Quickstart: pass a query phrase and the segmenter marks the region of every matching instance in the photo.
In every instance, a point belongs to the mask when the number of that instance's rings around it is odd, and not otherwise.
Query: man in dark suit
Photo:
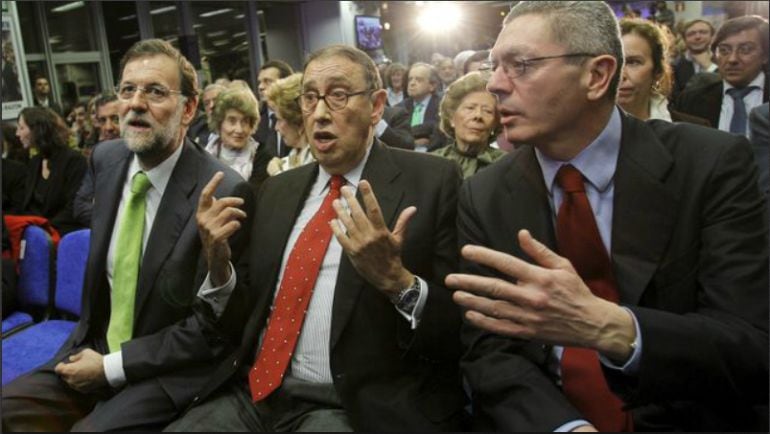
[[[766,196],[770,197],[770,112],[768,103],[764,103],[756,108],[751,112],[749,121],[750,125],[750,138],[754,152],[756,162],[759,169],[759,182],[760,190],[764,192]]]
[[[202,94],[202,104],[204,108],[204,112],[195,119],[186,136],[204,149],[210,140],[212,133],[209,128],[209,124],[211,116],[215,103],[217,97],[221,92],[225,90],[225,86],[215,83],[207,85]]]
[[[768,101],[768,93],[770,89],[770,81],[767,73],[769,44],[768,21],[758,16],[744,16],[728,20],[719,28],[712,44],[712,50],[715,52],[720,76],[723,80],[702,86],[689,88],[683,92],[675,103],[675,110],[706,119],[711,123],[712,127],[737,134],[748,136],[748,114],[754,108]]]
[[[614,13],[604,2],[581,2],[521,2],[512,9],[491,53],[495,66],[487,88],[498,97],[498,108],[510,142],[527,144],[467,181],[460,194],[458,220],[464,274],[449,275],[446,285],[457,290],[453,298],[466,309],[463,339],[467,347],[461,366],[472,391],[475,430],[534,431],[607,430],[706,431],[767,429],[768,375],[768,214],[758,188],[751,151],[745,139],[698,126],[657,121],[642,122],[623,114],[614,103],[623,56]],[[545,59],[524,63],[519,52]],[[567,33],[549,32],[555,26],[573,29]]]
[[[35,78],[33,91],[34,105],[44,107],[50,108],[61,116],[63,115],[61,106],[53,99],[51,92],[51,87],[47,78],[43,76],[39,76]]]
[[[703,72],[714,72],[718,69],[716,63],[714,63],[713,54],[710,49],[711,42],[714,36],[715,30],[710,22],[702,19],[695,19],[687,23],[682,30],[682,36],[684,40],[686,48],[685,52],[673,66],[674,81],[672,89],[671,100],[676,100],[681,93],[686,87],[689,81],[695,74]]]
[[[205,274],[194,210],[204,184],[220,170],[218,196],[237,196],[225,202],[234,208],[249,198],[250,188],[239,176],[185,139],[185,133],[196,112],[197,101],[195,69],[176,49],[163,40],[138,41],[122,58],[119,91],[122,140],[102,142],[93,153],[91,169],[96,188],[92,222],[91,243],[84,282],[81,318],[71,336],[51,362],[3,387],[2,422],[4,431],[65,431],[150,430],[164,426],[189,403],[203,371],[207,371],[221,346],[217,337],[201,335],[196,324],[196,290]],[[234,256],[240,252],[240,245],[234,245]]]
[[[440,98],[437,92],[441,82],[438,73],[434,67],[425,63],[418,62],[412,65],[409,71],[407,79],[408,85],[407,89],[408,97],[396,106],[404,108],[410,120],[411,130],[415,145],[415,150],[422,151],[430,151],[443,146],[445,141],[443,134],[438,130],[439,118],[438,114]]]
[[[403,107],[396,106],[394,107],[386,106],[381,119],[375,127],[375,136],[384,143],[389,146],[404,149],[414,150],[414,139],[411,134],[411,130],[409,122],[409,115]]]
[[[289,154],[290,149],[284,145],[275,128],[276,118],[272,109],[268,106],[265,92],[269,86],[280,79],[287,77],[293,73],[291,66],[284,62],[279,60],[272,60],[265,63],[260,69],[258,77],[258,87],[259,99],[261,103],[260,112],[260,123],[254,135],[255,140],[262,144],[259,149],[273,157],[283,157]]]
[[[457,361],[459,354],[459,312],[440,281],[455,266],[456,246],[454,222],[460,178],[458,166],[431,156],[388,148],[372,137],[386,102],[374,62],[362,50],[335,44],[311,55],[305,66],[301,102],[305,127],[317,162],[266,180],[256,204],[248,258],[232,273],[218,228],[226,221],[219,212],[203,207],[202,236],[209,248],[210,282],[219,301],[230,298],[218,324],[241,345],[211,374],[210,383],[199,393],[199,404],[166,430],[283,431],[421,431],[458,430],[463,404]]]

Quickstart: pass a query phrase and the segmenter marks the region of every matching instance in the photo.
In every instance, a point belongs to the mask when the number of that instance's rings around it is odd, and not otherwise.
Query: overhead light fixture
[[[117,20],[122,21],[128,21],[136,18],[136,16],[135,14],[131,14],[131,15],[121,17]]]
[[[204,27],[204,25],[199,23],[193,24],[192,28],[199,28]]]
[[[236,19],[243,19],[245,16],[245,14],[239,14],[233,17]]]
[[[199,14],[200,17],[205,18],[223,14],[232,11],[232,9],[230,8],[223,8],[216,10],[207,12]]]
[[[436,33],[454,29],[459,23],[461,16],[460,11],[456,4],[449,2],[436,2],[426,6],[417,17],[417,22],[421,30],[431,33]]]
[[[177,9],[176,8],[176,7],[172,5],[173,6],[167,6],[152,10],[150,12],[151,15],[156,15],[165,13],[170,12]]]
[[[246,32],[239,32],[232,35],[233,38],[237,38],[242,36],[246,36]]]
[[[218,41],[213,41],[211,44],[216,47],[227,45],[229,44],[229,40],[216,40]]]
[[[61,13],[66,12],[83,7],[85,5],[84,1],[77,1],[73,2],[67,3],[57,7],[51,9],[52,12],[57,13]]]
[[[227,31],[225,30],[220,30],[218,31],[210,32],[206,33],[206,36],[214,38],[213,37],[221,36],[227,34]]]
[[[133,33],[131,34],[122,36],[121,39],[124,40],[129,40],[140,37],[138,33]]]
[[[391,26],[389,22],[385,22],[383,25],[384,30],[390,30]]]

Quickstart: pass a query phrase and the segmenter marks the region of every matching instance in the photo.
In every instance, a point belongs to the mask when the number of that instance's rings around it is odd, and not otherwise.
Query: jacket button
[[[233,368],[236,368],[238,365],[238,360],[234,360],[233,363]]]
[[[197,403],[200,399],[200,397],[199,396],[195,396],[192,401],[193,403]]]

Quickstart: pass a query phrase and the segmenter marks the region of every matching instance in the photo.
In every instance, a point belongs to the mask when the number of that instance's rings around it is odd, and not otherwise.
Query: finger
[[[218,228],[232,221],[237,221],[245,219],[247,214],[239,208],[233,207],[229,207],[220,211],[210,222],[207,226],[214,229]]]
[[[344,206],[341,200],[335,199],[332,204],[336,214],[338,222],[338,224],[341,224],[341,229],[345,232],[348,237],[354,237],[360,232],[356,224]]]
[[[351,251],[352,246],[352,242],[349,237],[346,233],[342,225],[338,219],[334,219],[329,222],[333,233],[335,237],[338,241],[345,252],[348,253]]]
[[[453,300],[459,305],[469,310],[478,312],[490,317],[512,321],[520,325],[531,324],[538,319],[537,315],[532,312],[525,307],[505,300],[502,300],[475,295],[464,291],[456,291],[453,295]]]
[[[211,215],[216,215],[222,212],[222,210],[229,208],[236,208],[240,209],[244,202],[243,198],[237,197],[225,197],[220,199],[212,199],[212,204],[208,207],[207,213]]]
[[[241,223],[238,221],[231,221],[217,228],[212,234],[212,239],[215,241],[226,241],[236,232],[241,228]]]
[[[350,211],[350,216],[359,230],[366,231],[371,224],[361,205],[355,196],[355,192],[353,188],[348,186],[346,186],[341,189],[342,195],[347,204]],[[344,221],[342,222],[347,224],[348,224]]]
[[[526,339],[530,339],[532,335],[532,331],[527,327],[508,320],[500,319],[489,317],[481,313],[474,311],[468,311],[465,315],[466,319],[473,325],[478,328],[486,330],[496,334],[518,338]]]
[[[219,185],[221,181],[224,177],[224,173],[222,171],[218,171],[211,179],[207,184],[202,190],[199,199],[199,203],[198,205],[199,209],[206,209],[212,204],[213,200],[213,195]]]
[[[361,180],[359,183],[359,191],[361,191],[364,206],[369,220],[375,229],[380,229],[387,228],[377,199],[369,183],[365,180]]]
[[[392,233],[394,237],[398,240],[399,244],[402,242],[405,235],[408,224],[413,216],[416,214],[417,208],[413,206],[410,206],[403,210],[400,214]]]
[[[572,270],[571,263],[565,258],[557,254],[533,237],[527,229],[519,230],[518,237],[520,245],[523,251],[537,263],[542,266],[549,269],[567,269]]]
[[[75,354],[69,356],[70,363],[71,362],[75,362],[80,360],[83,356],[83,352],[82,351]]]
[[[66,364],[61,362],[59,362],[55,367],[55,373],[58,375],[63,375],[64,371],[65,373]]]
[[[542,269],[538,266],[528,263],[514,256],[493,250],[485,247],[473,245],[467,245],[462,248],[461,254],[464,258],[473,262],[492,268],[516,279],[520,281],[534,281],[542,277]]]
[[[539,307],[545,303],[543,293],[539,291],[535,291],[498,278],[465,274],[450,274],[445,278],[445,282],[448,287],[456,290],[470,292],[480,296],[487,297],[491,299],[508,301],[520,305]]]

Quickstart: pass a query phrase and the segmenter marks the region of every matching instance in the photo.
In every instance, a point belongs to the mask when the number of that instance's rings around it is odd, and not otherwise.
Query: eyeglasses
[[[131,84],[123,84],[116,87],[115,92],[120,100],[127,101],[133,98],[137,91],[141,92],[149,103],[160,103],[164,101],[172,94],[182,94],[182,92],[178,90],[172,90],[161,85],[155,84],[144,87],[138,86]]]
[[[491,73],[495,71],[498,66],[502,66],[504,74],[511,80],[525,75],[535,62],[546,60],[562,58],[583,57],[594,57],[594,54],[586,53],[571,53],[567,54],[539,57],[527,59],[511,60],[507,62],[498,63],[497,61],[488,60],[482,63],[479,70],[483,72],[487,72]]]
[[[323,100],[328,108],[333,111],[341,110],[345,108],[350,97],[371,93],[373,90],[366,90],[357,92],[349,93],[342,90],[335,90],[325,95],[322,95],[314,91],[306,92],[299,95],[296,100],[303,112],[310,112],[314,111],[319,101]]]
[[[756,44],[750,43],[744,43],[740,44],[735,48],[727,44],[721,44],[717,46],[716,52],[719,57],[727,57],[731,56],[734,51],[740,56],[748,56],[753,54],[758,48]]]

